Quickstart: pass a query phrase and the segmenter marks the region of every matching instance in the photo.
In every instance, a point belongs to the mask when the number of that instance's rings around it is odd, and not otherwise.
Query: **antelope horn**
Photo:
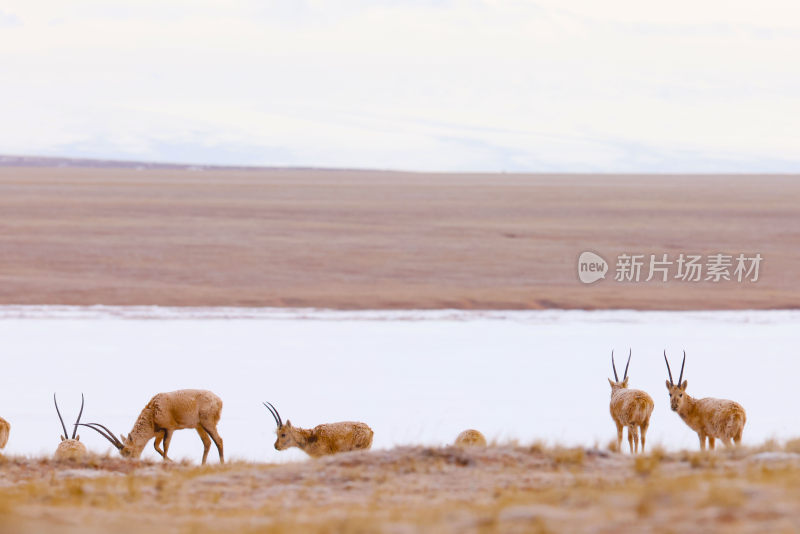
[[[275,420],[277,425],[280,429],[283,425],[281,418],[278,412],[271,403],[265,402],[264,401],[264,406],[269,410]]]
[[[670,368],[668,360],[666,354],[665,350],[664,352],[664,356],[668,371],[669,374],[670,384],[674,386],[673,377],[672,377]]]
[[[615,367],[614,358],[614,354],[612,349],[612,366],[616,382],[619,382],[617,372]]]
[[[108,428],[98,423],[92,423],[88,424],[80,423],[79,426],[84,426],[90,428],[94,430],[100,434],[113,444],[119,451],[124,447]],[[101,428],[107,432],[104,432],[95,426],[97,426]]]
[[[279,425],[278,420],[275,414],[275,413],[266,402],[262,402],[262,403],[272,416],[276,423],[276,425]]]
[[[627,377],[628,369],[632,353],[632,349],[629,349],[629,356],[627,361],[626,366],[624,373],[623,382]]]
[[[282,420],[277,410],[271,403],[267,403],[265,402],[264,404],[273,416],[278,427],[279,428],[283,426]]]
[[[679,382],[679,386],[682,382],[682,378],[684,370],[685,358],[686,357],[685,350],[683,352],[683,359],[680,374],[678,384]]]
[[[54,392],[54,402],[56,410],[64,432],[64,439],[67,439],[68,434],[62,417],[57,404],[56,395]]]
[[[82,392],[82,402],[80,411],[77,419],[75,424],[73,428],[72,438],[70,439],[75,439],[77,432],[77,426],[79,425],[82,414],[84,407],[84,395]]]

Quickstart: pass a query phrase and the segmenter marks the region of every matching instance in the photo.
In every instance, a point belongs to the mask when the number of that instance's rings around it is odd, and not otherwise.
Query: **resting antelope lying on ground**
[[[699,438],[701,450],[705,450],[705,441],[707,437],[711,451],[715,448],[715,438],[722,440],[728,446],[732,445],[731,440],[738,445],[741,440],[744,426],[746,422],[746,414],[744,408],[739,404],[733,401],[723,399],[709,398],[696,399],[690,396],[685,391],[689,381],[682,381],[685,362],[685,350],[677,386],[673,381],[665,350],[664,355],[668,371],[669,379],[666,383],[670,398],[671,409],[676,412],[687,425],[696,432]]]
[[[4,419],[0,416],[0,449],[3,449],[7,444],[10,432],[10,424]]]
[[[621,452],[621,447],[623,427],[628,427],[628,442],[632,454],[638,452],[639,438],[639,429],[641,433],[641,451],[644,453],[646,437],[650,417],[654,407],[654,403],[651,397],[644,391],[633,389],[628,389],[628,379],[627,375],[631,354],[630,352],[622,381],[619,381],[614,361],[613,350],[612,351],[612,367],[616,381],[608,380],[611,388],[610,412],[617,428],[617,450]]]
[[[84,458],[88,453],[84,444],[80,442],[80,437],[77,433],[77,427],[80,423],[80,419],[84,408],[84,398],[83,393],[81,407],[76,422],[73,426],[73,431],[70,438],[63,420],[58,407],[55,392],[54,394],[54,402],[58,417],[61,423],[64,434],[60,436],[61,440],[54,455],[57,460],[78,460]]]
[[[487,441],[482,433],[473,429],[469,429],[460,433],[457,437],[454,444],[457,447],[487,447]]]
[[[154,448],[165,461],[169,460],[167,453],[173,432],[180,429],[195,429],[199,434],[204,446],[202,462],[205,465],[212,439],[219,452],[220,463],[224,463],[223,442],[216,428],[221,416],[222,400],[211,391],[190,389],[157,394],[148,403],[140,414],[128,436],[120,435],[122,441],[118,440],[109,429],[99,423],[81,424],[98,432],[115,446],[123,457],[139,458],[148,441],[155,437]],[[163,440],[164,446],[163,452],[160,447]]]
[[[369,426],[360,422],[342,422],[319,425],[312,429],[305,429],[292,426],[289,420],[284,424],[277,410],[269,403],[264,402],[264,406],[270,411],[277,425],[277,439],[274,445],[276,450],[284,450],[291,447],[296,446],[312,457],[317,457],[341,452],[370,449],[374,433]]]

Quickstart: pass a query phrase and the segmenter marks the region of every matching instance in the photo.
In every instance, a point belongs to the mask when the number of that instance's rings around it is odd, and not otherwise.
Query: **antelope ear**
[[[285,426],[291,428],[292,425],[291,424],[290,420],[287,420],[285,424]]]
[[[665,383],[668,390],[670,389],[671,385],[669,381],[670,380],[665,380]]]
[[[78,435],[76,435],[76,441],[80,441],[80,436]]]
[[[613,388],[615,384],[614,382],[609,379],[611,378],[608,378],[608,381],[611,387]]]
[[[629,379],[629,377],[627,377],[623,380],[622,385],[622,387],[625,388],[627,388],[628,383]]]
[[[127,438],[122,434],[120,434],[120,439],[121,437],[122,442],[125,442]]]
[[[682,384],[681,385],[681,389],[685,391],[687,387],[688,381],[689,380],[684,380]]]
[[[64,435],[60,436],[60,440],[62,441],[65,441],[65,437],[63,436]]]

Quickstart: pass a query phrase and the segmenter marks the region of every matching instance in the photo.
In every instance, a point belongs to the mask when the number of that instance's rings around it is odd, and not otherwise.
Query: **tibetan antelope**
[[[57,404],[56,395],[54,392],[54,402],[57,414],[61,424],[64,434],[60,436],[61,440],[55,452],[55,458],[58,460],[79,460],[85,457],[88,453],[84,444],[80,442],[80,437],[77,432],[84,406],[84,397],[82,393],[82,401],[80,410],[71,435],[68,433],[59,409]]]
[[[649,424],[649,420],[654,407],[654,403],[651,397],[644,391],[633,389],[628,389],[628,379],[627,375],[632,351],[630,352],[622,381],[619,381],[616,369],[612,349],[612,364],[615,380],[608,379],[611,387],[610,413],[617,427],[617,450],[621,451],[623,427],[628,427],[627,437],[632,455],[638,451],[639,441],[639,430],[641,434],[641,450],[643,454],[645,448],[646,434]]]
[[[460,433],[457,437],[454,443],[455,446],[463,448],[470,447],[487,447],[487,441],[482,433],[473,429],[469,429]]]
[[[0,449],[3,449],[7,444],[10,432],[10,424],[4,419],[0,416]]]
[[[746,422],[746,414],[744,408],[739,404],[733,401],[723,399],[709,398],[695,399],[686,393],[688,381],[682,379],[686,355],[684,354],[678,383],[674,384],[665,350],[664,356],[668,371],[669,380],[665,382],[669,393],[671,410],[676,412],[689,427],[696,432],[699,438],[701,450],[705,450],[705,442],[707,437],[710,450],[715,449],[715,439],[720,439],[728,446],[732,444],[731,440],[738,445],[741,440],[744,426]]]
[[[295,446],[299,448],[312,457],[318,457],[343,452],[369,449],[372,443],[373,435],[372,429],[364,423],[358,422],[342,422],[318,425],[312,429],[305,429],[292,426],[288,419],[284,424],[278,412],[270,403],[264,402],[264,406],[270,411],[277,425],[277,438],[274,446],[276,450],[283,450]]]
[[[120,435],[121,441],[117,439],[109,429],[99,423],[81,424],[98,432],[116,447],[122,456],[128,458],[139,458],[150,439],[155,438],[154,448],[162,457],[164,461],[168,461],[167,453],[174,430],[195,428],[203,442],[204,448],[202,463],[206,463],[212,439],[218,450],[220,462],[224,464],[223,441],[216,429],[220,419],[223,401],[211,391],[190,389],[157,394],[152,398],[141,412],[128,436]],[[160,447],[163,440],[164,445],[163,452]]]

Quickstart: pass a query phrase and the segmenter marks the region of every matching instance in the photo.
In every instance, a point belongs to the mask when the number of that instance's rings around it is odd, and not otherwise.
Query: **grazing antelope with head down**
[[[139,458],[150,439],[155,438],[154,447],[165,461],[169,460],[167,453],[174,430],[185,429],[196,429],[204,445],[202,463],[205,464],[212,439],[218,450],[220,463],[224,463],[223,442],[216,428],[221,416],[222,400],[211,391],[190,389],[157,394],[152,398],[141,412],[128,436],[120,435],[122,441],[118,440],[109,429],[99,423],[81,424],[98,432],[115,446],[124,458]],[[163,440],[164,446],[163,452],[160,447]]]
[[[739,404],[733,401],[723,399],[709,398],[696,399],[690,396],[685,391],[689,381],[682,381],[685,361],[685,350],[678,382],[674,384],[665,350],[664,355],[668,371],[669,379],[666,383],[670,398],[671,409],[679,414],[681,418],[699,437],[701,450],[705,450],[705,442],[707,437],[711,451],[715,446],[715,439],[720,439],[728,446],[732,444],[731,440],[738,445],[741,440],[744,426],[746,422],[746,414],[744,408]]]
[[[54,456],[58,460],[78,460],[84,458],[88,453],[84,444],[80,442],[80,437],[77,433],[77,427],[80,423],[80,419],[84,408],[84,397],[82,393],[82,402],[78,417],[73,427],[73,431],[70,438],[57,404],[56,395],[54,392],[54,402],[58,417],[60,421],[64,434],[60,437],[61,441],[58,446]]]
[[[627,375],[632,351],[630,352],[622,381],[619,381],[616,369],[612,349],[612,364],[615,380],[608,379],[611,388],[610,412],[617,428],[617,450],[621,451],[623,427],[628,427],[628,441],[631,453],[638,452],[639,440],[639,431],[641,431],[641,451],[644,452],[647,431],[650,417],[654,407],[654,403],[651,397],[644,391],[633,389],[628,389],[628,379]]]
[[[295,446],[299,448],[312,457],[318,457],[343,452],[369,449],[372,443],[373,431],[369,426],[361,422],[342,422],[318,425],[312,429],[305,429],[292,426],[288,419],[284,424],[278,412],[270,403],[264,402],[264,406],[270,411],[277,425],[277,438],[274,446],[276,450],[283,450]]]
[[[0,416],[0,449],[3,449],[7,444],[10,432],[10,424],[4,419]]]

